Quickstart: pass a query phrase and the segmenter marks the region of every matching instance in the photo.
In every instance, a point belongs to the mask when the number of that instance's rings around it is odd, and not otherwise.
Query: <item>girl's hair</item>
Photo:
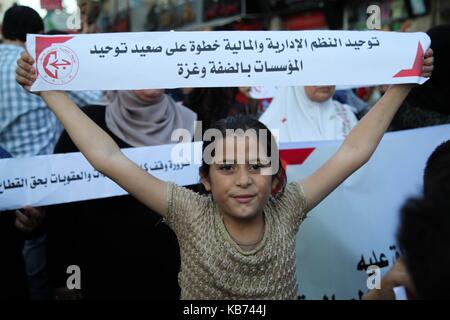
[[[270,130],[262,123],[253,117],[246,115],[237,115],[235,116],[231,116],[217,121],[210,126],[210,129],[215,129],[220,131],[222,137],[226,136],[228,130],[243,130],[244,132],[248,130],[255,130],[257,134],[258,139],[260,139],[260,130],[264,130],[268,133],[264,136],[267,136],[266,147],[267,156],[272,159],[272,147],[278,154],[278,150],[275,139]],[[278,160],[278,172],[271,177],[278,180],[278,184],[272,195],[274,195],[284,188],[286,181],[285,173],[278,156],[274,158]],[[200,168],[200,175],[203,177],[208,177],[210,165],[205,160],[202,156],[202,164]],[[202,152],[203,156],[205,153],[205,149],[210,145],[216,141],[212,139],[209,141],[203,141]],[[200,190],[205,193],[204,189]]]

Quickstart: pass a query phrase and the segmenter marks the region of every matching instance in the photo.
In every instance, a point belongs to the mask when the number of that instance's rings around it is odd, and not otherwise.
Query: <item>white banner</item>
[[[89,34],[60,36],[27,35],[27,49],[36,61],[38,78],[32,87],[32,91],[49,90],[124,90],[150,88],[264,86],[316,85],[337,85],[411,83],[421,83],[426,80],[420,77],[423,54],[430,45],[430,38],[424,33],[403,33],[376,31],[229,31],[225,32],[156,32]]]
[[[362,293],[367,291],[366,282],[368,277],[366,270],[370,264],[379,266],[383,273],[393,264],[398,254],[395,238],[399,210],[407,197],[421,194],[423,172],[427,158],[438,145],[450,138],[450,125],[432,127],[385,134],[377,150],[367,164],[350,177],[309,214],[297,236],[297,272],[301,297],[307,299],[358,299]],[[58,155],[40,156],[28,158],[0,160],[0,210],[19,208],[26,203],[36,206],[126,194],[117,185],[94,170],[79,152]],[[171,161],[173,153],[179,155],[183,145],[174,153],[174,145],[124,149],[125,154],[147,171],[161,179],[174,181],[180,185],[196,184],[199,180],[197,160],[201,153],[201,144],[197,143],[187,148],[192,156],[183,154],[182,161]],[[320,142],[282,144],[280,153],[284,162],[288,164],[288,176],[290,181],[298,180],[312,173],[338,149],[342,141],[324,141]],[[190,162],[185,158],[193,158]]]
[[[0,211],[20,208],[27,204],[35,206],[40,206],[114,196],[125,195],[125,191],[112,181],[95,170],[81,153],[72,153],[38,156],[28,158],[6,159],[0,159]],[[173,181],[180,185],[191,185],[199,182],[199,165],[194,163],[187,154],[174,156],[171,154],[184,147],[192,153],[197,152],[201,155],[201,141],[193,144],[173,144],[147,147],[123,149],[124,154],[142,168],[156,177],[166,181]]]

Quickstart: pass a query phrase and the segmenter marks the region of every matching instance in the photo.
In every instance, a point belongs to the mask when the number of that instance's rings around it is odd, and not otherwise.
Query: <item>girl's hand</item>
[[[432,72],[434,67],[434,62],[433,51],[430,47],[425,53],[422,68],[422,72],[421,76],[424,77],[431,77]]]
[[[424,55],[424,59],[423,60],[421,77],[431,77],[433,69],[434,69],[434,64],[433,49],[429,48]],[[409,83],[404,83],[406,84],[401,84],[391,85],[390,88],[394,87],[395,88],[403,88],[409,91],[410,90],[416,86],[417,86],[417,84]]]
[[[415,295],[416,290],[415,289],[413,282],[402,257],[400,257],[396,262],[392,268],[387,272],[381,281],[382,290],[381,292],[385,294],[385,297],[391,299],[395,299],[393,288],[400,286],[404,286],[406,290]]]
[[[45,217],[45,211],[41,208],[35,208],[30,206],[26,206],[20,210],[16,210],[15,214],[16,216],[15,222],[15,226],[24,233],[28,234],[32,232],[40,225],[42,221]]]
[[[36,71],[34,67],[33,68],[34,61],[27,51],[23,51],[21,57],[17,60],[16,77],[16,81],[25,89],[29,92],[32,85],[36,79]],[[38,94],[40,93],[35,93]]]
[[[415,287],[404,262],[401,256],[396,262],[392,268],[385,274],[381,280],[380,289],[373,289],[367,293],[363,296],[363,300],[394,300],[396,299],[394,291],[394,287],[402,286],[411,294],[415,297],[417,296]]]

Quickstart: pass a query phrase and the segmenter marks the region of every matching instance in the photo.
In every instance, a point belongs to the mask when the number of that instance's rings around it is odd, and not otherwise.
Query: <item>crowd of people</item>
[[[423,86],[395,85],[388,88],[379,87],[380,99],[373,103],[353,90],[337,91],[334,86],[289,87],[280,89],[266,107],[245,88],[198,88],[163,90],[44,92],[35,95],[27,90],[35,78],[32,59],[25,49],[26,33],[45,33],[42,19],[33,9],[23,6],[14,6],[5,13],[0,48],[0,158],[23,157],[80,151],[94,167],[120,185],[129,195],[22,209],[0,213],[0,299],[104,299],[113,298],[180,299],[297,299],[298,288],[295,272],[295,236],[306,215],[349,176],[369,160],[385,131],[406,129],[450,123],[450,110],[447,80],[450,25],[437,26],[428,31],[432,43],[424,58],[422,75],[430,78]],[[367,292],[366,299],[392,299],[392,287],[403,285],[418,299],[450,298],[445,288],[450,282],[445,270],[450,266],[450,255],[445,251],[450,228],[450,142],[446,141],[430,155],[425,171],[423,195],[406,201],[400,213],[401,221],[397,237],[405,255],[385,277],[382,289]],[[267,146],[257,139],[248,144],[238,136],[226,136],[227,129],[278,129],[281,142],[328,140],[344,140],[337,153],[322,167],[302,181],[286,183],[282,165],[273,175],[262,175],[266,165],[230,162],[223,150],[231,140],[245,144],[246,153],[255,145],[273,151],[270,138]],[[214,162],[203,161],[198,185],[183,187],[161,181],[136,166],[121,153],[120,148],[151,146],[172,143],[171,134],[176,129],[185,129],[194,135],[197,120],[202,122],[202,132],[212,127],[223,133],[223,140],[204,141],[203,149],[214,143]],[[79,266],[83,272],[81,290],[66,288],[67,268],[70,264]]]

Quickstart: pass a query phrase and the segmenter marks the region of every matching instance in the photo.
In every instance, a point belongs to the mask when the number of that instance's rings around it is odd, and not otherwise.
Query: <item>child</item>
[[[271,176],[263,174],[262,159],[248,159],[248,154],[258,148],[273,150],[271,134],[267,144],[256,136],[227,133],[227,129],[267,129],[262,123],[246,117],[230,118],[220,121],[215,126],[218,131],[226,134],[212,142],[205,141],[203,149],[214,147],[211,162],[204,162],[200,171],[201,181],[209,196],[203,196],[171,183],[164,182],[150,175],[124,156],[112,139],[94,123],[62,92],[42,92],[41,96],[63,124],[73,141],[92,165],[150,208],[164,217],[167,223],[175,232],[179,240],[181,255],[181,269],[179,276],[182,299],[295,299],[298,293],[295,270],[295,240],[297,231],[307,212],[313,208],[349,176],[369,160],[395,113],[413,85],[393,85],[377,104],[350,133],[334,156],[312,175],[301,181],[288,184],[276,197],[271,197],[272,190],[279,185],[280,170]],[[36,77],[31,56],[24,52],[18,62],[17,81],[27,89],[31,86]],[[433,68],[432,50],[428,50],[425,56],[422,76],[429,77]],[[237,148],[228,148],[237,140]],[[245,159],[244,163],[235,159]]]

